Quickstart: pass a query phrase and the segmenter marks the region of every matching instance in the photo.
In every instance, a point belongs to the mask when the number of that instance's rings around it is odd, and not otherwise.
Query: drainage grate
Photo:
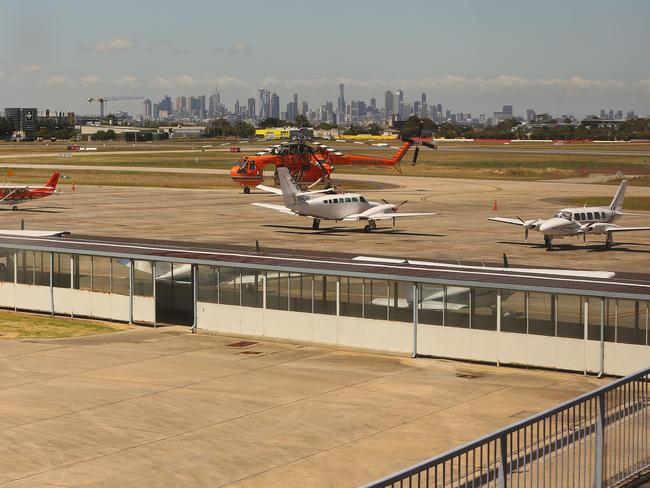
[[[224,347],[239,348],[243,348],[250,347],[254,345],[258,344],[258,342],[250,341],[240,341],[229,344],[228,344]]]

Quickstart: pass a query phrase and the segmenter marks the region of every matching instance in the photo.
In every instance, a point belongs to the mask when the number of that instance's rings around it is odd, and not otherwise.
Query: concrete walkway
[[[170,327],[158,329],[141,328],[108,335],[52,341],[0,341],[0,487],[75,487],[356,486],[443,451],[601,385],[606,381],[570,374],[475,365],[431,359],[414,359],[269,342],[232,347],[240,338],[189,334],[187,329]]]

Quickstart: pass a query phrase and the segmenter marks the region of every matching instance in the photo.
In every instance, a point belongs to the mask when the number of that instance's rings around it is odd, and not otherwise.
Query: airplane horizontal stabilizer
[[[282,195],[282,193],[281,189],[276,188],[263,185],[257,185],[256,188],[264,191],[278,195]]]
[[[262,203],[251,203],[252,205],[264,208],[275,210],[286,214],[293,215],[298,215],[295,213],[290,209],[286,207],[281,205]]]

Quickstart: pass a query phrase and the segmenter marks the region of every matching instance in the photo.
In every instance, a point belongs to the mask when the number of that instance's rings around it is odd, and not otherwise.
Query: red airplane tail
[[[56,172],[51,175],[46,184],[46,186],[52,188],[52,189],[56,189],[58,183],[59,177],[60,179],[61,174],[60,172]]]

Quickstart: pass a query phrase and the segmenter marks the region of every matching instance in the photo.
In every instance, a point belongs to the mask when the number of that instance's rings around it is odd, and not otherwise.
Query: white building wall
[[[134,296],[133,299],[134,300],[133,307],[133,320],[136,322],[151,323],[155,323],[155,301],[153,297]]]
[[[14,308],[15,304],[15,284],[13,283],[0,282],[0,307],[7,308]]]
[[[15,284],[15,307],[19,309],[43,312],[51,312],[51,301],[50,286],[37,286],[33,285]]]

